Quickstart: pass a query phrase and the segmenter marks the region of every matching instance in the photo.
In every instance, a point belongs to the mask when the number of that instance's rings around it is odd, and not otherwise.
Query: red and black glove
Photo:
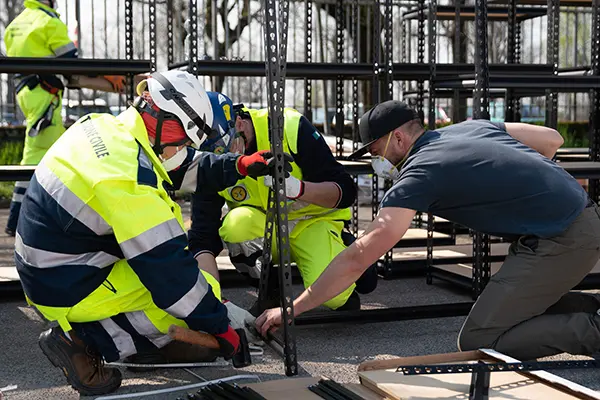
[[[262,176],[273,175],[275,164],[275,159],[269,150],[263,150],[248,156],[243,155],[239,157],[236,164],[238,172],[243,176],[248,176],[255,178]],[[287,178],[292,170],[291,162],[293,162],[293,158],[290,154],[284,153],[284,162],[285,176]]]
[[[214,336],[217,340],[219,344],[220,348],[220,355],[226,359],[230,359],[238,352],[240,344],[240,340],[239,336],[235,330],[230,326],[228,326],[228,330],[224,333],[220,334],[215,334]]]

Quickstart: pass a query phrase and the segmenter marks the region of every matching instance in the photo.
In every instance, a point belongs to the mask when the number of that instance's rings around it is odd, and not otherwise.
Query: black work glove
[[[249,176],[253,178],[256,178],[261,176],[274,175],[275,159],[270,150],[263,150],[248,156],[243,155],[239,157],[236,164],[238,172],[243,176]],[[289,153],[284,153],[284,167],[285,177],[288,178],[292,169],[291,162],[293,162],[293,158]]]

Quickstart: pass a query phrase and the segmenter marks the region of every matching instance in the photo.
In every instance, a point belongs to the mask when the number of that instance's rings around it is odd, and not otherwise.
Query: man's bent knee
[[[479,328],[470,328],[467,321],[458,335],[457,346],[459,351],[469,351],[484,348],[493,348],[495,342],[498,339],[487,330]]]

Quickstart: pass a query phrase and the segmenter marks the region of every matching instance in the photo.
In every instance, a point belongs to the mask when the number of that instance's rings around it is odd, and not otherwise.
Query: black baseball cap
[[[417,111],[410,107],[406,103],[396,100],[389,100],[378,104],[364,114],[361,118],[359,124],[359,133],[363,146],[350,155],[347,159],[355,159],[360,157],[369,151],[369,146],[378,139],[385,136],[395,129],[413,120],[420,119]]]

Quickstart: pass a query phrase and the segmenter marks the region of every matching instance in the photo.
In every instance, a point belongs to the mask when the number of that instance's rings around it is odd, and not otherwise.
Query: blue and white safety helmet
[[[212,126],[214,133],[207,138],[201,145],[200,150],[210,152],[217,154],[221,154],[229,152],[234,139],[236,135],[235,124],[235,117],[233,109],[233,103],[231,99],[222,93],[209,91],[207,92],[213,111],[213,121]]]

